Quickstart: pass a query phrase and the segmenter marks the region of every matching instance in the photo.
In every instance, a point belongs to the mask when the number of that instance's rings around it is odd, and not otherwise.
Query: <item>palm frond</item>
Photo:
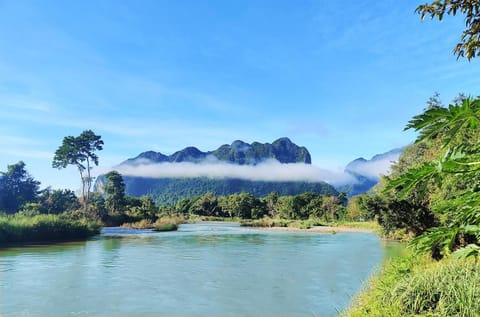
[[[433,179],[437,178],[440,170],[438,164],[431,163],[425,164],[418,168],[408,170],[408,171],[397,178],[393,179],[389,182],[385,188],[385,191],[397,190],[399,197],[403,199],[415,189],[417,191],[422,195],[425,193],[428,183]]]
[[[465,130],[475,130],[480,124],[480,99],[465,98],[460,105],[450,105],[446,108],[433,108],[429,109],[422,114],[414,116],[408,123],[405,130],[412,129],[420,132],[416,142],[433,139],[440,134],[444,133],[443,146],[445,147],[451,144],[455,138],[456,134],[460,131]]]
[[[409,243],[408,248],[412,248],[415,253],[423,253],[430,252],[435,249],[439,249],[443,255],[448,255],[451,251],[455,244],[457,236],[461,228],[453,226],[454,227],[435,227],[430,229],[425,233],[418,237],[414,239]]]
[[[479,246],[475,244],[468,244],[468,245],[455,251],[452,255],[453,258],[458,259],[462,259],[470,257],[478,258],[480,254],[480,246]]]

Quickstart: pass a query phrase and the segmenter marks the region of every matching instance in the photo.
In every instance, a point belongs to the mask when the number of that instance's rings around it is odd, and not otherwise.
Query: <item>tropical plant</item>
[[[451,104],[447,107],[436,107],[428,109],[423,113],[412,118],[405,129],[414,129],[420,133],[415,143],[428,141],[434,139],[440,141],[440,155],[434,160],[422,164],[418,167],[412,168],[391,181],[387,186],[387,190],[396,190],[400,198],[415,192],[419,195],[424,195],[429,187],[434,186],[438,188],[449,186],[449,191],[444,191],[442,197],[437,201],[433,201],[432,208],[436,214],[441,215],[444,220],[441,226],[431,228],[424,234],[413,240],[411,245],[418,251],[431,251],[438,256],[448,255],[454,250],[471,244],[478,245],[480,234],[480,143],[480,97],[463,99],[460,104]]]

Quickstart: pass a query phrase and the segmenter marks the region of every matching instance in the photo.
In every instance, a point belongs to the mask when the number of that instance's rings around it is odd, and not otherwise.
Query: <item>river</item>
[[[16,316],[146,316],[190,317],[203,316],[289,316],[335,316],[346,307],[365,281],[381,263],[386,251],[384,244],[376,235],[367,233],[346,233],[330,234],[257,230],[228,223],[182,224],[177,232],[161,232],[116,228],[103,228],[102,234],[83,242],[0,248],[0,315],[4,317]]]

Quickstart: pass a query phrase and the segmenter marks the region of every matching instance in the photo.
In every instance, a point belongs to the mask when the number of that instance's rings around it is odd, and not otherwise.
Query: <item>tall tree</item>
[[[421,15],[422,20],[428,16],[432,19],[436,17],[441,21],[445,14],[454,16],[458,13],[465,16],[465,25],[466,27],[461,36],[461,40],[455,47],[453,51],[457,58],[461,57],[465,57],[469,60],[477,56],[480,56],[480,0],[437,0],[429,3],[426,3],[417,7],[415,11]]]
[[[82,200],[85,211],[87,210],[90,197],[90,191],[93,180],[91,175],[92,165],[98,166],[98,157],[95,152],[103,149],[104,142],[101,140],[101,136],[97,135],[92,130],[84,130],[78,137],[68,136],[64,138],[61,146],[56,150],[52,165],[55,168],[61,169],[65,168],[69,165],[75,165],[77,168],[80,174],[82,185]]]
[[[4,210],[8,213],[14,213],[18,211],[24,203],[30,202],[34,202],[39,189],[40,182],[34,180],[32,176],[25,170],[25,162],[21,161],[15,164],[7,166],[7,172],[0,172],[0,210]]]
[[[122,175],[116,171],[112,171],[106,174],[105,173],[105,177],[106,183],[104,188],[105,196],[105,204],[108,211],[112,214],[119,211],[125,207],[125,184],[123,180]]]

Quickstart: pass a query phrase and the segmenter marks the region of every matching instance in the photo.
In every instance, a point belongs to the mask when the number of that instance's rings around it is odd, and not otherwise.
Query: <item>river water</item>
[[[289,316],[334,316],[347,307],[351,299],[359,290],[364,282],[381,263],[387,249],[376,235],[365,233],[346,233],[332,234],[265,231],[225,223],[182,224],[177,232],[161,232],[116,228],[105,228],[100,235],[83,242],[0,248],[0,316],[149,316],[187,317],[200,316]]]

